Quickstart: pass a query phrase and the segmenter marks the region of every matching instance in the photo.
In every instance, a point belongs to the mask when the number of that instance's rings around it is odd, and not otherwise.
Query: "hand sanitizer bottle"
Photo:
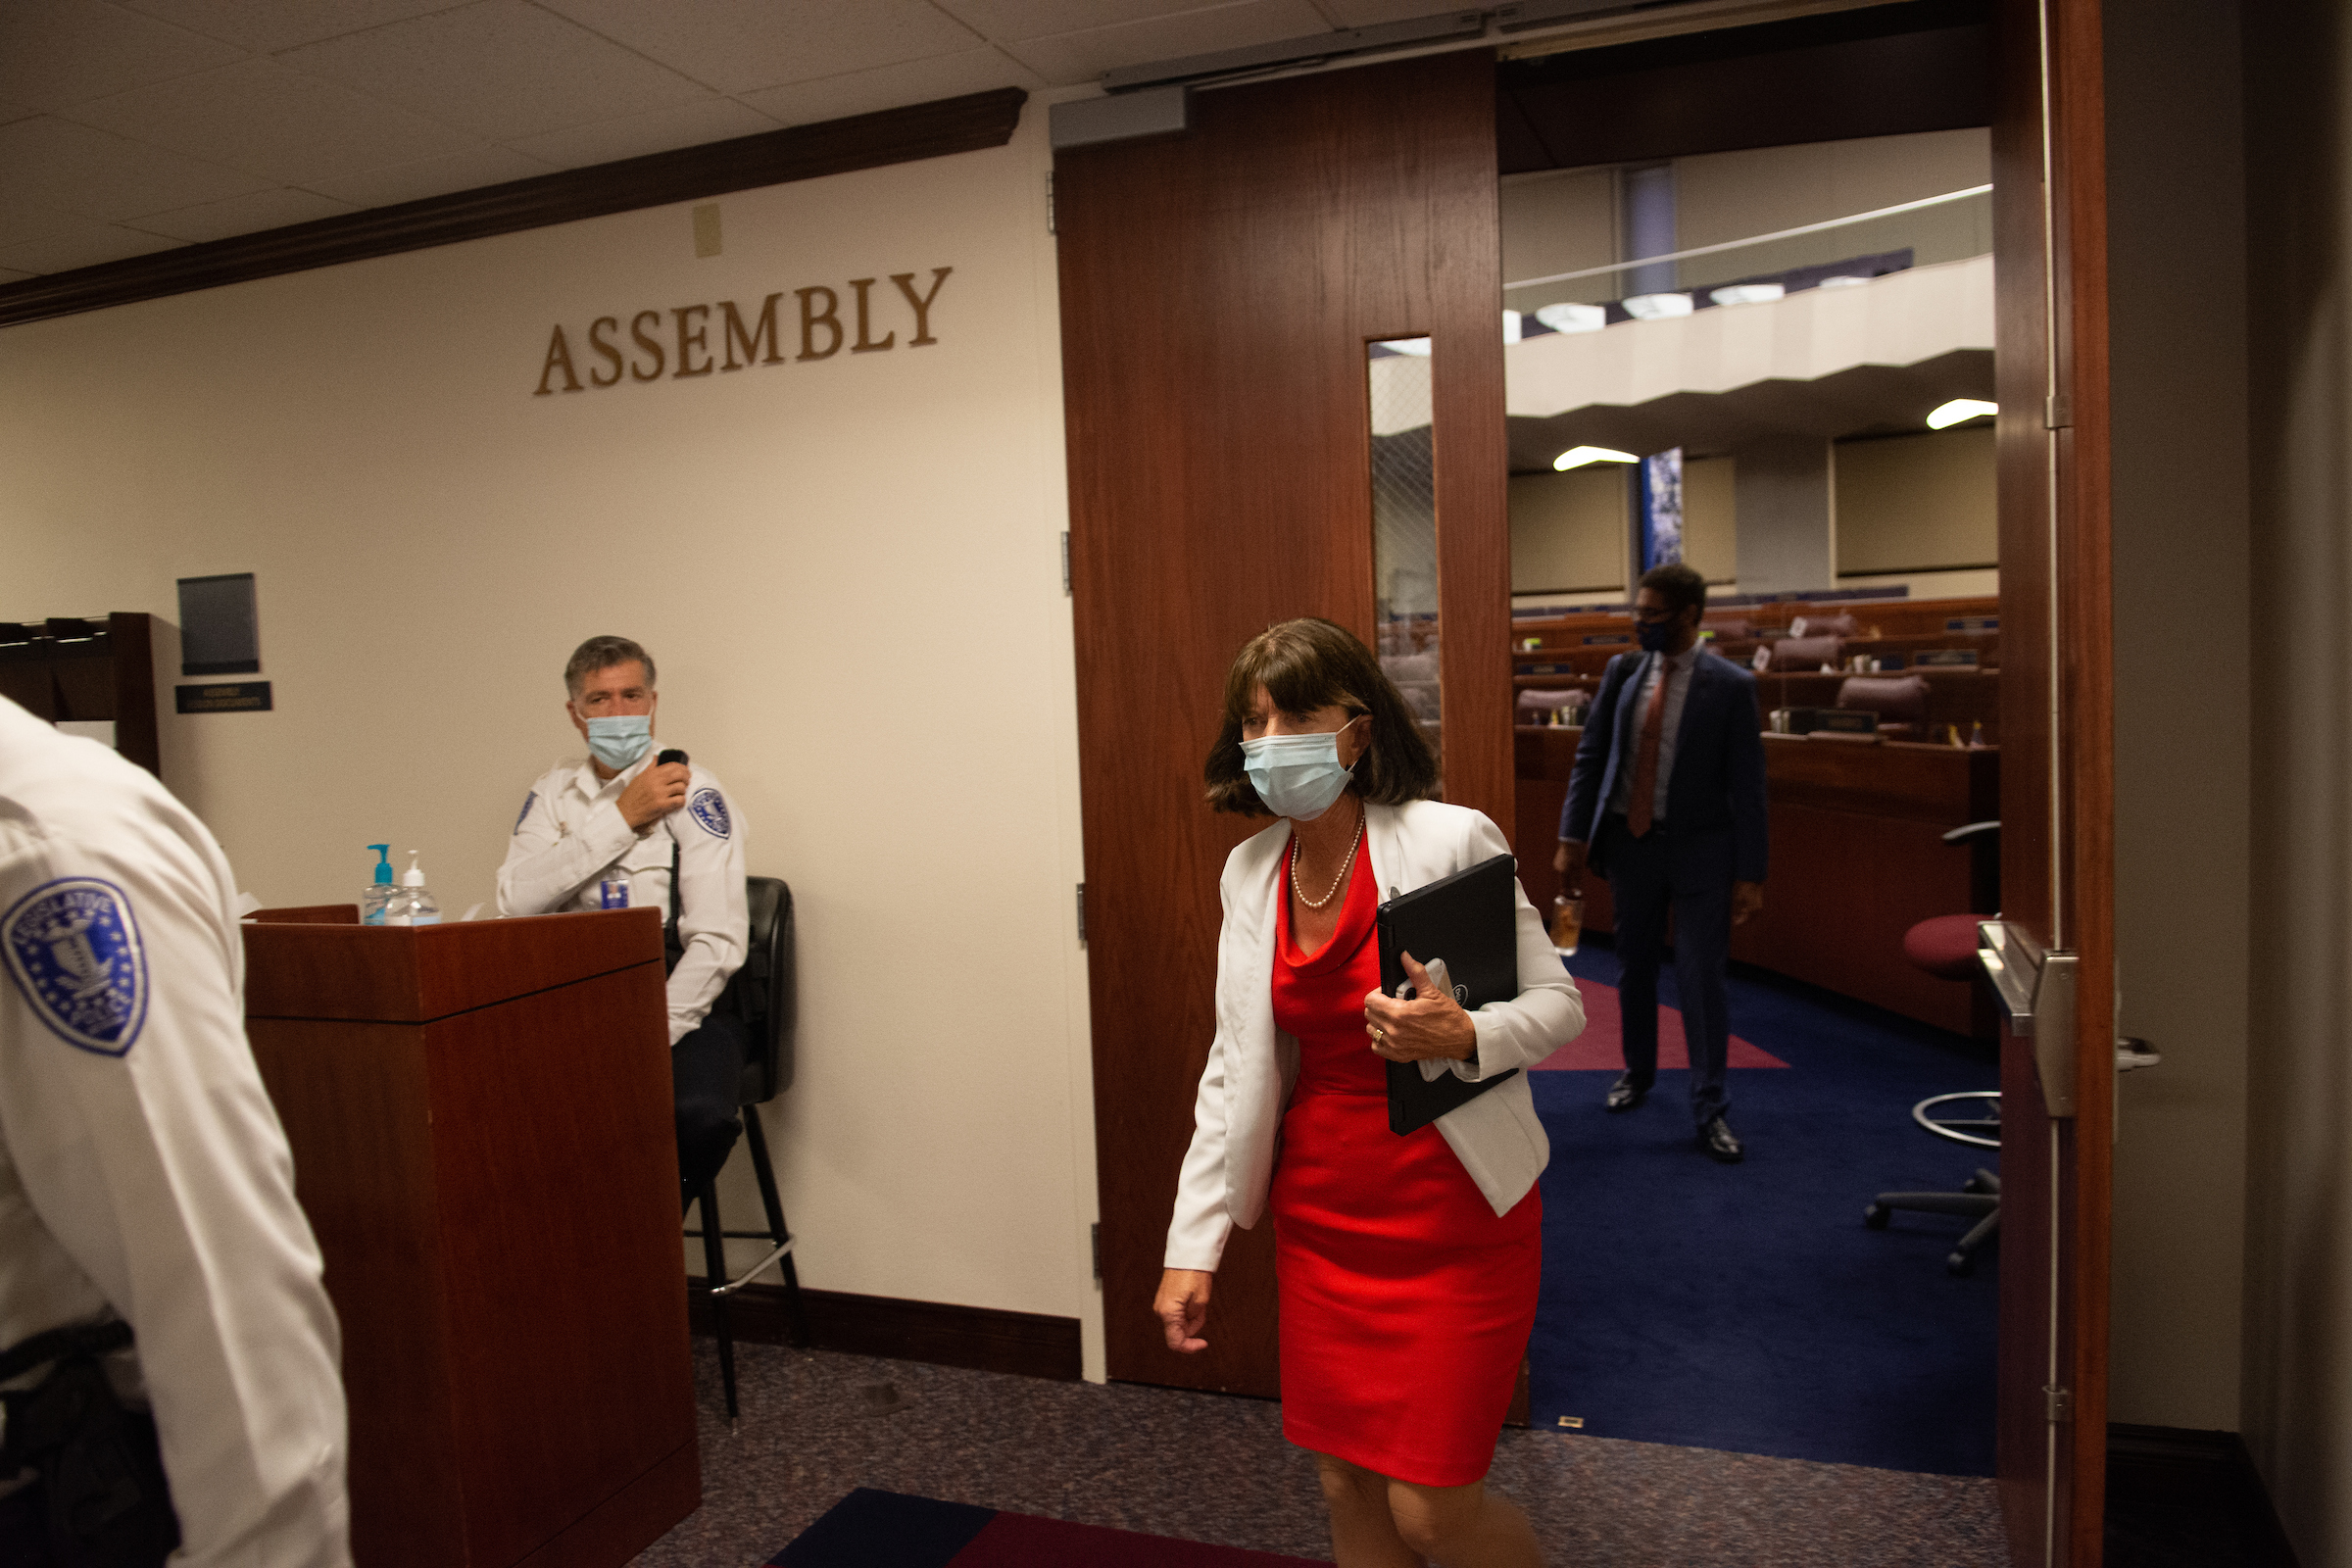
[[[384,923],[389,926],[408,926],[436,924],[442,921],[437,903],[426,888],[424,876],[416,861],[420,852],[412,851],[412,865],[401,877],[401,887],[386,908]]]
[[[393,872],[388,860],[388,844],[372,844],[366,847],[378,855],[378,859],[370,883],[363,889],[360,901],[361,922],[368,925],[383,925],[387,906],[394,897]]]

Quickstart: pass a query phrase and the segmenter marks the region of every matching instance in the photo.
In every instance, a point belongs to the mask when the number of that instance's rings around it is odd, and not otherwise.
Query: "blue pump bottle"
[[[370,883],[363,889],[360,907],[362,924],[380,925],[385,924],[385,911],[395,890],[393,872],[389,864],[387,844],[370,844],[366,848],[376,853],[379,858]]]

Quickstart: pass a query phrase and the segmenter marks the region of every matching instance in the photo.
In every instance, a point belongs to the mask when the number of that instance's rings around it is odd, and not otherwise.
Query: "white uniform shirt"
[[[321,1256],[294,1194],[289,1148],[243,1032],[243,953],[231,871],[207,830],[149,775],[95,742],[72,737],[0,699],[0,963],[10,978],[0,985],[0,1346],[64,1324],[120,1315],[136,1337],[114,1370],[150,1401],[183,1540],[172,1562],[189,1568],[341,1568],[349,1563],[339,1327],[321,1285]]]
[[[1630,725],[1620,732],[1627,737],[1626,760],[1618,769],[1609,811],[1629,812],[1642,721],[1662,669],[1668,680],[1661,720],[1661,731],[1652,808],[1653,822],[1667,822],[1668,789],[1678,749],[1681,720],[1700,645],[1696,644],[1678,655],[1651,654],[1642,674],[1636,678],[1630,697],[1631,710]]]
[[[599,885],[608,868],[618,865],[630,874],[632,905],[667,911],[672,844],[679,854],[681,959],[666,984],[671,1045],[698,1027],[748,953],[748,916],[743,821],[711,773],[692,763],[686,804],[638,834],[622,817],[616,802],[629,783],[657,760],[660,743],[610,781],[599,780],[587,760],[560,763],[537,780],[522,806],[497,881],[499,908],[507,916],[600,908]]]

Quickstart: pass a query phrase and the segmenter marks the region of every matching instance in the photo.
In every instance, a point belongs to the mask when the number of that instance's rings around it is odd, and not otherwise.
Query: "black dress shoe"
[[[1699,1131],[1696,1140],[1700,1149],[1716,1161],[1724,1163],[1736,1163],[1743,1160],[1743,1149],[1740,1142],[1728,1126],[1724,1117],[1719,1115],[1709,1120]]]
[[[1637,1083],[1629,1072],[1621,1075],[1606,1094],[1604,1104],[1609,1113],[1622,1113],[1637,1107],[1643,1100],[1648,1092],[1649,1086]]]

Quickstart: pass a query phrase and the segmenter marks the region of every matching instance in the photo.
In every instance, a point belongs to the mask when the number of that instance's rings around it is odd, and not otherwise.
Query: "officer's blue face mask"
[[[1339,760],[1338,739],[1348,726],[1341,731],[1315,734],[1272,735],[1243,741],[1246,773],[1262,803],[1277,815],[1297,821],[1314,820],[1331,808],[1352,779],[1352,771]]]
[[[589,717],[586,721],[589,748],[596,759],[605,765],[615,770],[624,769],[640,759],[650,747],[652,739],[652,716],[647,714]]]

